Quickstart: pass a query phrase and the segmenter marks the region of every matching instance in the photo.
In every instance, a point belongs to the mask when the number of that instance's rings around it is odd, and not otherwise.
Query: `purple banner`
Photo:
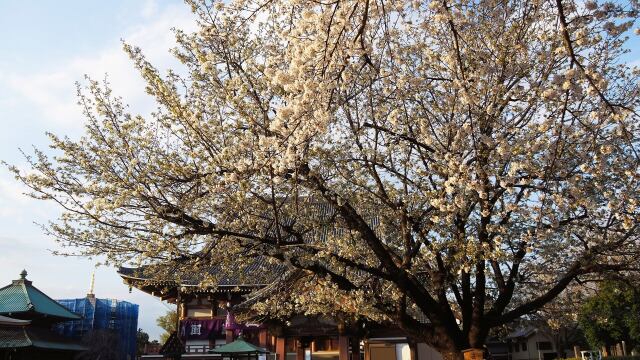
[[[230,310],[227,314],[224,326],[226,330],[233,330],[235,335],[238,335],[248,331],[257,330],[265,328],[264,324],[258,323],[250,323],[238,324],[235,319],[235,317]]]
[[[225,323],[225,320],[221,319],[211,319],[203,320],[187,319],[181,321],[180,332],[180,337],[183,339],[201,339],[199,340],[213,339],[217,335],[222,335]]]

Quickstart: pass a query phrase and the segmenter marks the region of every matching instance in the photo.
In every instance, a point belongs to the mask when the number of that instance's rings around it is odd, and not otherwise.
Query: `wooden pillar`
[[[177,292],[176,311],[177,315],[176,318],[176,328],[177,336],[180,337],[180,325],[181,321],[184,317],[182,311],[182,307],[180,290],[178,288]]]
[[[349,337],[344,335],[339,335],[338,343],[339,351],[339,360],[349,360]]]
[[[226,338],[225,340],[227,344],[228,344],[234,341],[234,331],[232,330],[226,330]]]
[[[371,360],[370,357],[370,353],[369,344],[367,340],[365,340],[364,343],[364,360]]]
[[[411,341],[407,344],[409,345],[410,353],[410,360],[418,360],[418,347],[416,342]]]
[[[352,337],[351,340],[351,360],[360,360],[360,338],[358,337]]]
[[[278,337],[276,341],[276,360],[286,360],[286,351],[285,340],[287,340],[283,337]]]
[[[295,340],[296,346],[296,360],[304,360],[305,358],[305,349],[303,345],[301,340],[299,338]]]
[[[266,349],[267,347],[267,329],[260,329],[258,334],[259,346]]]

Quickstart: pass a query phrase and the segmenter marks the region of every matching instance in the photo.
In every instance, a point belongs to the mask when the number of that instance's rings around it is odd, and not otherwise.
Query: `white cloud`
[[[85,74],[96,80],[102,80],[106,74],[116,96],[123,96],[125,102],[130,105],[133,112],[145,114],[154,108],[152,100],[144,93],[144,83],[123,50],[120,42],[115,39],[105,49],[94,54],[73,57],[63,66],[29,74],[13,74],[4,76],[4,80],[13,91],[22,98],[21,100],[30,104],[42,114],[41,121],[52,124],[58,130],[76,129],[83,120],[81,109],[77,104],[75,81],[82,81]],[[156,1],[148,0],[140,9],[144,22],[129,29],[119,36],[130,44],[141,47],[149,60],[156,66],[161,69],[176,65],[177,61],[169,53],[169,49],[176,45],[171,28],[178,28],[187,31],[195,30],[195,21],[187,6],[181,5],[170,5],[159,10]]]
[[[16,216],[20,211],[20,209],[26,205],[29,199],[23,195],[24,189],[18,182],[13,179],[2,177],[0,177],[0,218],[3,217]]]
[[[46,151],[46,138],[41,134],[46,130],[62,135],[76,136],[82,128],[78,125],[84,121],[76,97],[75,81],[83,81],[84,73],[99,81],[107,74],[115,95],[122,96],[133,112],[144,114],[155,107],[144,91],[144,84],[121,47],[120,38],[133,45],[140,46],[150,61],[162,70],[177,64],[167,50],[175,46],[172,27],[193,31],[196,25],[188,6],[179,3],[168,5],[152,0],[133,2],[139,23],[118,34],[112,33],[110,42],[96,46],[102,49],[91,53],[78,54],[68,53],[65,65],[51,65],[44,55],[38,68],[25,73],[12,68],[0,65],[0,120],[5,122],[0,158],[25,169],[29,169],[15,148],[22,147],[29,153],[29,144],[33,144]],[[16,278],[21,269],[26,268],[35,285],[54,298],[81,297],[86,290],[95,259],[52,256],[49,250],[59,248],[52,238],[45,235],[33,222],[44,223],[57,218],[61,210],[55,203],[31,199],[22,194],[27,191],[4,167],[0,166],[0,259],[0,288]],[[155,324],[155,318],[166,311],[166,306],[156,298],[136,290],[130,294],[113,268],[99,268],[96,296],[131,301],[140,305],[139,325],[156,339],[162,331]],[[55,64],[62,63],[56,58]]]

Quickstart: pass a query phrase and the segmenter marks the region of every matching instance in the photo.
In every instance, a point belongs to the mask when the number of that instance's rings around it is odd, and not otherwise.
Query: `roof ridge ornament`
[[[13,280],[12,283],[14,285],[18,285],[22,284],[27,285],[31,285],[32,282],[28,280],[26,278],[28,274],[26,270],[24,268],[20,273],[20,278],[16,280]]]

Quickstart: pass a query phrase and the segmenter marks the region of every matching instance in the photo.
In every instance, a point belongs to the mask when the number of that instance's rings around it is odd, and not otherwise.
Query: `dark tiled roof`
[[[0,314],[15,314],[31,312],[59,318],[61,319],[76,320],[82,317],[70,311],[33,286],[30,281],[26,280],[26,272],[22,272],[21,279],[13,281],[11,285],[0,288]]]
[[[21,327],[0,327],[0,348],[17,348],[28,347],[32,345],[27,336],[25,328],[20,326]]]
[[[119,267],[118,274],[126,280],[132,280],[136,287],[148,285],[174,287],[178,284],[184,286],[202,286],[205,279],[211,276],[217,282],[214,286],[231,288],[235,287],[256,288],[264,288],[280,280],[287,280],[296,271],[283,263],[276,263],[270,262],[262,255],[257,257],[239,258],[235,259],[237,264],[233,264],[234,259],[226,260],[228,267],[230,263],[237,270],[223,272],[221,266],[215,265],[180,274],[176,274],[177,269],[170,269],[170,263],[143,266],[135,268],[129,267]],[[304,197],[300,202],[301,216],[309,218],[317,222],[312,230],[304,233],[303,238],[307,243],[325,242],[328,236],[342,234],[346,231],[334,222],[335,208],[324,202]],[[380,220],[377,215],[366,216],[367,223],[378,232],[378,227]],[[296,222],[292,218],[287,220],[281,220],[288,226]],[[289,240],[299,241],[292,238],[283,240],[285,246]],[[269,224],[268,215],[264,215],[265,221]],[[155,269],[164,267],[164,271],[156,271]],[[269,230],[269,234],[273,235],[274,230]]]
[[[36,327],[29,326],[21,327],[0,327],[0,348],[13,348],[34,347],[44,349],[78,351],[86,351],[86,347],[72,340],[65,338],[45,329]]]
[[[273,264],[254,259],[249,265],[245,265],[241,271],[223,271],[220,266],[213,265],[203,270],[190,272],[173,279],[166,279],[150,266],[144,266],[136,268],[120,267],[118,271],[119,275],[125,278],[155,283],[177,284],[179,279],[180,285],[189,286],[197,286],[209,275],[215,277],[217,281],[217,286],[228,287],[261,287],[270,284],[285,272],[287,266],[278,264]]]
[[[508,335],[507,336],[506,338],[515,338],[528,337],[532,335],[532,334],[536,332],[536,329],[533,327],[526,327],[514,331]]]

